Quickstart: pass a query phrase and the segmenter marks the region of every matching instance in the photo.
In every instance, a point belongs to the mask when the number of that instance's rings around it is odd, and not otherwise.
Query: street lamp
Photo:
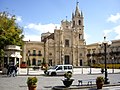
[[[91,56],[90,59],[90,75],[92,71],[91,69],[92,59],[92,58]]]
[[[114,73],[114,63],[115,57],[112,57],[112,73]]]
[[[27,68],[27,75],[29,75],[29,69],[30,61],[29,57],[30,53],[28,51],[28,57]]]
[[[104,47],[104,56],[105,62],[104,60],[105,66],[105,79],[104,84],[109,84],[111,82],[107,81],[110,79],[108,79],[107,66],[106,60],[107,58],[106,59],[107,53],[107,46],[110,46],[110,42],[109,44],[106,40],[106,36],[104,36],[104,42],[103,40],[102,44]]]

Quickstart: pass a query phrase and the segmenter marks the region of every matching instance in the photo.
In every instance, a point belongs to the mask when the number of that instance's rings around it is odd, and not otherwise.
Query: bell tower
[[[86,58],[85,50],[86,52],[85,46],[84,31],[84,25],[83,21],[84,19],[82,11],[80,11],[78,5],[78,1],[76,4],[76,8],[74,13],[72,13],[72,24],[71,22],[72,30],[72,55],[73,65],[76,66],[80,66],[84,65],[84,63],[86,59],[85,56]]]
[[[72,24],[73,32],[74,30],[77,34],[79,38],[79,40],[83,41],[84,43],[84,26],[83,19],[84,19],[82,11],[79,10],[78,4],[79,2],[76,3],[76,8],[75,13],[72,13]]]

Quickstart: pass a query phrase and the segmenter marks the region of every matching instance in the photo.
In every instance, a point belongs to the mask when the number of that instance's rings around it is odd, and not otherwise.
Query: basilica
[[[87,65],[85,66],[98,66],[103,67],[104,65],[104,48],[102,47],[98,47],[101,46],[97,43],[95,43],[88,45],[86,45],[84,37],[84,16],[82,12],[80,9],[79,10],[78,3],[76,5],[75,12],[72,13],[71,21],[66,20],[62,20],[60,29],[55,28],[53,33],[48,32],[44,33],[41,34],[41,42],[35,41],[24,41],[24,45],[22,49],[22,61],[26,62],[29,60],[31,66],[38,66],[42,63],[44,62],[51,66],[53,66],[59,64],[71,64],[75,67],[83,66]],[[116,67],[119,68],[120,60],[120,40],[113,40],[111,46],[107,47],[107,62],[110,68],[111,66],[112,68],[113,63],[116,64]]]
[[[25,42],[25,44],[23,48],[23,60],[27,60],[28,54],[29,52],[29,57],[32,65],[38,65],[43,62],[43,60],[50,65],[65,64],[72,64],[74,66],[82,66],[86,61],[86,48],[84,36],[84,25],[83,20],[84,22],[84,17],[82,11],[79,10],[78,3],[77,3],[75,11],[72,15],[71,21],[66,20],[62,20],[60,29],[55,28],[53,33],[48,32],[44,33],[41,34],[41,42],[29,41]]]

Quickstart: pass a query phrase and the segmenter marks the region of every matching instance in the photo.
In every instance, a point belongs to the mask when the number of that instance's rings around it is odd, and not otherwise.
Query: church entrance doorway
[[[69,55],[65,55],[65,64],[70,64]]]

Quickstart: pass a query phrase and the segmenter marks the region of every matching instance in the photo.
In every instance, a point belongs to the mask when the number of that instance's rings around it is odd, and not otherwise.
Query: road
[[[90,68],[74,68],[73,70],[73,74],[90,74]],[[44,74],[44,71],[40,70],[42,69],[37,70],[33,70],[32,68],[30,69],[29,70],[29,74],[31,75],[35,74],[33,75],[37,75]],[[101,68],[91,68],[91,72],[92,74],[96,74],[101,73]],[[27,74],[27,69],[19,69],[18,72],[18,74],[23,75]],[[120,69],[114,69],[114,73],[120,73]],[[113,69],[108,69],[108,71],[107,69],[108,73],[113,73]]]
[[[5,75],[0,75],[0,90],[27,90],[27,85],[26,83],[28,76],[22,76],[12,77],[8,77]],[[49,76],[39,75],[41,76],[36,76],[38,79],[37,90],[51,90],[52,87],[57,86],[63,86],[63,84],[61,80],[62,79],[65,77],[61,76]],[[73,74],[74,81],[72,85],[78,85],[78,80],[80,79],[84,79],[82,80],[87,79],[94,79],[98,76],[104,76],[104,74],[90,74],[92,75],[88,74]],[[120,74],[109,74],[108,76],[111,84],[118,84],[116,83],[120,82]],[[109,87],[110,88],[108,89],[108,87],[103,88],[105,89],[103,90],[120,90],[120,89],[116,89],[119,88],[120,88],[119,86],[115,87]]]

